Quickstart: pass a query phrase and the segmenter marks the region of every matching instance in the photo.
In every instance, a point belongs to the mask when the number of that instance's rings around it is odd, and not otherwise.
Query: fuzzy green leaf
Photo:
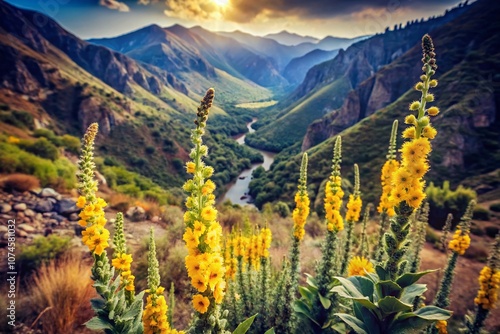
[[[327,310],[329,309],[331,305],[331,301],[330,299],[323,296],[319,293],[318,292],[319,299],[323,307]]]
[[[379,281],[379,282],[375,284],[375,288],[380,298],[383,298],[388,296],[392,296],[398,298],[399,298],[402,289],[399,285],[392,281]]]
[[[384,297],[383,299],[379,300],[378,305],[381,311],[387,314],[395,313],[400,312],[406,312],[411,310],[413,305],[404,303],[397,298],[392,296],[387,296],[389,297]]]
[[[271,328],[264,333],[265,334],[275,334],[274,327]]]
[[[412,284],[404,289],[400,298],[402,302],[410,304],[412,304],[416,296],[421,296],[426,290],[427,292],[427,288],[426,284]]]
[[[452,313],[453,312],[438,307],[430,305],[432,306],[426,306],[421,308],[414,312],[405,313],[397,317],[397,320],[402,320],[413,317],[417,317],[422,319],[431,321],[446,320],[451,317]]]
[[[305,275],[307,276],[306,283],[311,286],[315,288],[317,291],[318,287],[317,283],[314,277],[309,274],[306,273]]]
[[[252,324],[255,318],[258,314],[258,313],[248,318],[238,325],[238,326],[233,333],[234,334],[244,334],[248,331]]]
[[[141,300],[136,299],[130,306],[128,311],[123,315],[122,319],[125,320],[130,320],[142,313],[143,305],[143,301]]]
[[[436,271],[437,270],[429,270],[425,271],[416,273],[406,273],[399,277],[395,282],[403,288],[405,288],[411,285],[416,282],[423,276]]]
[[[348,325],[358,334],[367,334],[369,333],[363,322],[355,317],[351,315],[343,313],[336,313],[335,316],[337,316]]]
[[[390,278],[389,275],[385,269],[380,265],[376,265],[375,268],[375,270],[377,274],[378,275],[380,280],[385,280]]]
[[[379,327],[379,320],[378,315],[381,313],[377,310],[370,310],[364,307],[357,303],[353,303],[353,308],[355,317],[359,319],[364,323],[370,334],[381,334]]]
[[[94,298],[90,300],[92,308],[95,311],[101,310],[105,307],[106,303],[104,299],[100,298]]]
[[[314,293],[312,292],[306,287],[299,286],[299,292],[304,299],[308,301],[308,303],[311,303],[312,299],[313,301]]]
[[[424,329],[436,321],[441,320],[447,320],[451,316],[452,312],[439,308],[435,306],[426,306],[414,312],[408,312],[400,315],[394,320],[389,329],[389,333],[400,333],[419,334]]]
[[[311,314],[311,311],[309,306],[302,300],[296,300],[293,305],[293,309],[296,314],[297,312],[297,315],[309,320],[318,326],[321,327],[319,323],[314,318]]]
[[[107,319],[100,317],[94,317],[85,323],[86,327],[92,330],[103,330],[107,329],[113,331],[114,331],[114,329]]]

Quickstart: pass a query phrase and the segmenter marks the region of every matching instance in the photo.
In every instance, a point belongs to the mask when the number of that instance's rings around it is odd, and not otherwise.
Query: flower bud
[[[430,107],[427,111],[427,113],[431,116],[436,116],[439,112],[439,108],[434,106],[432,107]]]
[[[438,81],[434,79],[429,82],[429,87],[433,88],[437,86],[438,85]]]
[[[405,117],[405,124],[416,125],[417,123],[416,117],[412,114]]]
[[[420,79],[423,81],[425,81],[427,78],[428,77],[424,74],[420,76]]]
[[[434,95],[432,94],[427,94],[425,98],[426,102],[433,102],[434,100]]]
[[[422,82],[418,82],[415,86],[415,90],[420,91],[422,91],[424,87],[424,84]]]
[[[418,124],[423,127],[427,126],[430,122],[430,121],[429,117],[425,116],[423,117],[418,120]]]
[[[411,103],[409,109],[413,111],[418,110],[420,107],[420,102],[416,101],[415,101]]]

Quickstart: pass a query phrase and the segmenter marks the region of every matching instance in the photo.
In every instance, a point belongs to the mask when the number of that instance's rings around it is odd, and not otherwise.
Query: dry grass
[[[40,181],[35,176],[19,173],[15,173],[17,174],[12,174],[7,176],[0,181],[0,186],[5,190],[9,192],[14,191],[24,192],[40,188]]]
[[[109,207],[112,209],[119,211],[124,212],[137,200],[131,197],[131,196],[119,193],[113,192],[106,199]]]
[[[90,266],[79,257],[75,255],[70,255],[58,261],[53,261],[47,265],[43,265],[34,275],[27,299],[24,306],[32,310],[33,320],[40,316],[34,326],[41,328],[44,333],[73,333],[79,328],[83,328],[83,323],[89,320],[93,315],[90,304],[90,299],[96,296],[90,277]]]

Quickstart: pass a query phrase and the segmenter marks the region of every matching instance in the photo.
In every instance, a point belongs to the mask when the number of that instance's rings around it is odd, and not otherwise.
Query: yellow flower
[[[193,301],[193,306],[198,312],[202,314],[206,313],[209,307],[210,303],[209,299],[200,294],[196,294],[193,298],[192,303]]]
[[[126,271],[130,270],[130,266],[133,260],[132,255],[123,253],[124,254],[118,254],[118,256],[112,260],[112,266],[119,270]]]
[[[374,272],[374,268],[371,262],[367,259],[363,257],[355,256],[350,262],[348,266],[348,276],[365,276],[367,272],[372,273],[370,272]]]
[[[427,125],[429,126],[424,127],[422,131],[422,136],[426,138],[433,139],[434,139],[437,134],[437,130],[433,127],[431,125]]]
[[[183,236],[183,240],[185,241],[187,246],[190,250],[195,248],[198,247],[199,243],[199,239],[196,234],[195,234],[191,228],[186,228],[186,230]]]
[[[439,108],[434,106],[427,109],[427,113],[431,116],[436,116],[439,112]]]
[[[194,174],[195,172],[195,168],[196,166],[194,162],[190,161],[186,163],[186,169],[187,173]]]
[[[215,301],[217,304],[221,304],[224,298],[225,292],[224,294],[224,290],[226,286],[226,282],[223,280],[222,280],[218,282],[215,287],[213,293]]]
[[[440,320],[436,322],[436,325],[435,325],[438,330],[438,334],[446,334],[448,333],[447,328],[447,321],[445,320]]]
[[[199,274],[197,274],[193,276],[191,282],[194,287],[200,292],[204,292],[207,288],[208,284],[208,280],[206,276]]]
[[[104,252],[105,248],[109,246],[107,239],[109,238],[104,235],[96,235],[91,238],[89,243],[87,243],[87,245],[91,251],[92,251],[97,255],[99,256]]]
[[[452,239],[449,243],[449,249],[456,253],[460,255],[463,255],[468,248],[469,248],[471,240],[469,235],[467,233],[463,233],[460,228],[457,228]]]
[[[86,198],[83,196],[79,196],[78,201],[77,199],[76,206],[79,208],[83,208],[85,206],[86,202]]]
[[[352,222],[357,222],[359,219],[362,205],[362,201],[360,197],[356,197],[350,194],[349,199],[347,206],[346,220]]]
[[[404,130],[402,136],[403,138],[412,139],[416,137],[416,130],[414,126],[413,126]],[[414,115],[409,115],[412,116]]]
[[[204,207],[201,212],[201,216],[204,220],[209,221],[213,221],[216,219],[217,215],[217,210],[210,206],[206,206],[208,207]]]
[[[211,289],[213,290],[215,286],[219,281],[223,279],[224,273],[224,267],[219,263],[212,263],[209,267],[208,271],[210,272],[209,276],[208,283]]]
[[[18,144],[20,141],[20,139],[16,137],[12,136],[9,136],[7,141],[9,142],[7,143],[14,144]]]
[[[474,300],[475,303],[484,309],[489,310],[495,308],[498,297],[498,290],[500,286],[500,270],[491,268],[487,265],[481,270],[479,278],[480,289],[479,289],[477,297]]]

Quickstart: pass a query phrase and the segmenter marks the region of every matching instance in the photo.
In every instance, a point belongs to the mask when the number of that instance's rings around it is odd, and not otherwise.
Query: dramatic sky
[[[21,7],[33,9],[49,15],[70,31],[83,38],[116,36],[147,25],[155,23],[161,26],[168,26],[178,23],[188,27],[199,25],[211,30],[233,31],[240,30],[257,35],[263,35],[285,30],[303,35],[308,35],[320,38],[330,35],[344,37],[351,37],[381,32],[387,27],[413,19],[442,14],[446,9],[461,2],[456,0],[128,0],[8,0],[8,2]]]

